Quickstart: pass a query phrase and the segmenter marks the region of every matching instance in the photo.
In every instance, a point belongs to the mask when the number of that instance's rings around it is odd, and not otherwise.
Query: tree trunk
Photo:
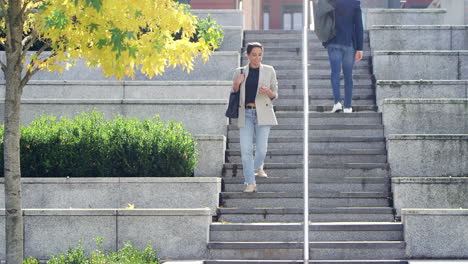
[[[23,260],[23,220],[21,200],[21,182],[20,159],[20,147],[19,143],[20,137],[20,108],[22,89],[21,79],[23,66],[22,63],[22,34],[24,21],[22,17],[20,0],[10,0],[8,7],[6,19],[7,29],[7,37],[5,49],[7,59],[6,64],[5,76],[6,82],[5,101],[4,120],[5,124],[4,143],[4,166],[5,188],[5,201],[6,217],[5,221],[6,247],[6,258],[7,264],[21,264]]]

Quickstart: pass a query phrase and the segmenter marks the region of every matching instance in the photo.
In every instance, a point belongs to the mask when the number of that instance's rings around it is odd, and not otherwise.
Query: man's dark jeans
[[[327,47],[328,53],[331,69],[331,84],[333,89],[334,101],[336,103],[341,102],[340,87],[340,82],[341,68],[343,69],[345,98],[344,99],[344,108],[351,108],[352,106],[353,75],[353,68],[355,60],[355,51],[352,46],[348,46],[337,44],[329,44]]]

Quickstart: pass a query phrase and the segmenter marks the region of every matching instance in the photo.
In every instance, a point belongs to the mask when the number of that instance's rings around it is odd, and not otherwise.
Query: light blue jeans
[[[266,156],[268,144],[268,139],[271,126],[259,126],[257,122],[257,115],[256,110],[250,109],[245,109],[245,126],[240,129],[240,139],[241,155],[243,166],[244,184],[256,183],[254,174],[256,169],[263,168],[264,160]],[[256,140],[255,147],[255,158],[253,154],[254,148],[253,140],[255,135]]]
[[[327,47],[328,53],[331,69],[331,84],[333,89],[334,101],[336,103],[341,102],[340,87],[340,82],[341,68],[343,69],[344,81],[344,93],[345,91],[344,106],[346,108],[351,108],[352,106],[353,75],[353,68],[355,60],[355,51],[353,46],[348,46],[337,44],[329,44]]]

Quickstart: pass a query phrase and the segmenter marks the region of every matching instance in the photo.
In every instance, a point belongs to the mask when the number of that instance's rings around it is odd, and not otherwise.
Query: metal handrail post
[[[309,164],[308,131],[309,133],[309,108],[308,77],[308,30],[309,26],[308,17],[308,8],[309,0],[304,0],[303,9],[303,41],[302,45],[303,53],[302,61],[303,67],[303,80],[304,102],[304,108],[303,112],[304,116],[304,149],[303,153],[304,157],[303,165],[304,175],[304,253],[303,251],[304,259],[304,263],[307,264],[309,263],[309,195],[308,190],[309,182],[308,178],[309,178],[308,172]]]

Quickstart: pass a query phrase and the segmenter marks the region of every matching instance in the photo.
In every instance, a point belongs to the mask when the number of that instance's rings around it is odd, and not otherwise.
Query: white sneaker
[[[332,108],[331,113],[334,113],[339,112],[343,110],[342,105],[339,101],[338,103],[334,104],[333,109]]]
[[[352,111],[353,113],[352,108],[344,108],[344,113],[352,113]]]
[[[268,176],[264,171],[262,168],[260,168],[255,171],[255,176],[261,178],[267,178]]]

